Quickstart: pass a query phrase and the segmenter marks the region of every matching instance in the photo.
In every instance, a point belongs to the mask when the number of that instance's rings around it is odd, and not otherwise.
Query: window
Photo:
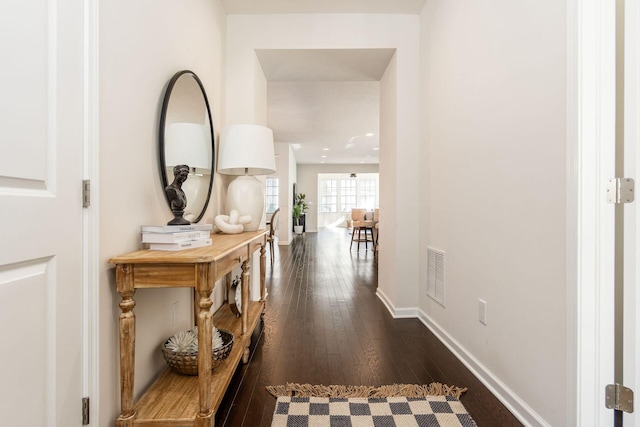
[[[320,182],[320,213],[330,213],[337,212],[338,195],[337,184],[337,180],[333,179],[325,179]]]
[[[358,193],[358,207],[363,208],[370,210],[374,209],[377,205],[377,196],[378,192],[376,180],[372,179],[362,179],[358,181],[359,186]]]
[[[279,206],[279,178],[266,178],[265,195],[265,213],[269,214],[273,213]]]
[[[329,224],[351,214],[352,208],[364,208],[368,210],[372,210],[378,206],[378,185],[379,177],[378,173],[362,173],[355,177],[350,177],[350,174],[318,174],[319,215],[323,215],[323,218],[319,220],[318,225]]]
[[[350,178],[341,180],[340,197],[340,212],[346,213],[351,212],[351,209],[357,207],[357,180]]]

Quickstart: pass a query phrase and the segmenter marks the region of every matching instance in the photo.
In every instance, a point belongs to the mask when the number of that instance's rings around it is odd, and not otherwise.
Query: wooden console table
[[[116,288],[121,297],[120,307],[122,312],[119,318],[120,353],[121,414],[116,421],[116,427],[151,426],[174,426],[213,427],[214,415],[219,405],[240,360],[248,362],[251,335],[265,309],[266,229],[232,235],[212,234],[213,246],[173,252],[141,250],[110,259],[109,263],[116,265]],[[135,315],[133,311],[135,304],[133,297],[136,289],[145,288],[165,288],[170,287],[190,287],[195,289],[197,302],[196,313],[199,343],[198,350],[198,376],[187,376],[176,373],[167,368],[135,405],[133,396],[134,380]],[[236,318],[226,302],[215,314],[211,313],[212,302],[211,297],[215,282],[231,272],[239,264],[242,268],[241,286],[242,308],[241,318]],[[212,324],[219,328],[229,330],[234,334],[234,345],[228,358],[212,372]],[[260,248],[260,301],[250,301],[250,256]]]

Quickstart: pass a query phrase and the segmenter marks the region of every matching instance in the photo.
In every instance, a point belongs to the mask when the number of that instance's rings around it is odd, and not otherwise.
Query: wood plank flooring
[[[398,383],[415,383],[426,384],[434,381],[470,388],[460,399],[480,427],[523,426],[448,350],[418,319],[393,319],[375,293],[377,285],[377,260],[371,250],[349,251],[350,236],[344,228],[297,235],[291,245],[277,247],[273,268],[267,263],[267,307],[263,325],[254,331],[250,364],[239,367],[216,415],[216,427],[270,427],[276,400],[264,390],[267,385],[277,385],[289,382],[320,384],[375,385]]]

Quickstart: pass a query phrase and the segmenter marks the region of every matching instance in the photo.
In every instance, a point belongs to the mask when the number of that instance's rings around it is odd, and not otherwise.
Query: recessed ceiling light
[[[377,150],[375,151],[379,150],[379,147],[374,147],[373,150]]]
[[[328,157],[325,155],[320,156],[323,158],[324,158]]]
[[[330,149],[325,147],[324,149],[323,147],[323,151],[329,151]]]
[[[374,133],[366,133],[366,136],[369,137],[374,136]]]
[[[360,161],[360,163],[366,163],[364,161]]]

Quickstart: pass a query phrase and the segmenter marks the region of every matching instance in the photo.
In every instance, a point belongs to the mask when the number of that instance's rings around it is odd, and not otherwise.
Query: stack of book
[[[149,249],[153,250],[176,251],[206,246],[210,246],[212,242],[210,235],[212,228],[212,224],[190,224],[192,225],[166,226],[142,226],[141,230],[142,238],[142,243],[149,244]]]

